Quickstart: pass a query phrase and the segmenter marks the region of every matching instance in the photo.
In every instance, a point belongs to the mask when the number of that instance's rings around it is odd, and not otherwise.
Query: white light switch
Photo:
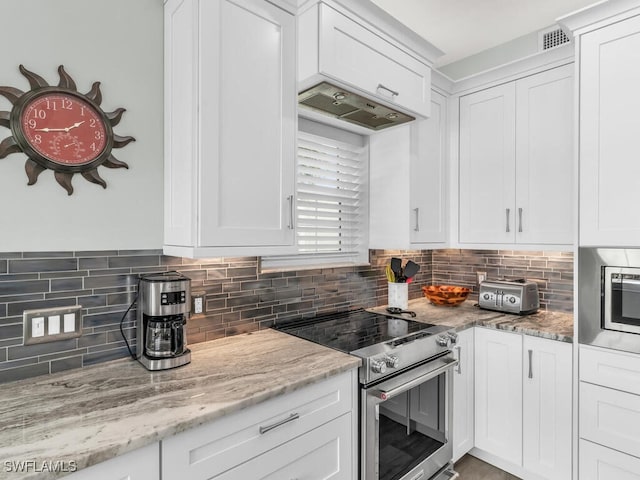
[[[35,317],[33,318],[32,319],[32,337],[36,338],[37,337],[43,337],[45,334],[44,321],[44,317]]]
[[[66,313],[68,314],[64,314],[64,332],[66,333],[75,331],[75,314],[73,313]]]
[[[48,334],[51,335],[55,335],[60,333],[60,315],[54,315],[48,317]]]

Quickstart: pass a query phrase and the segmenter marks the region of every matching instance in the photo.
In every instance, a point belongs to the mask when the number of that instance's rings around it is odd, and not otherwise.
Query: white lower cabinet
[[[572,381],[572,344],[554,341],[524,335],[523,340],[525,360],[523,386],[523,468],[549,480],[563,480],[571,478],[572,468]]]
[[[627,480],[640,480],[640,382],[640,355],[595,347],[580,346],[579,426],[579,480],[589,480],[620,479]]]
[[[69,480],[158,480],[160,478],[160,451],[159,442],[155,443],[81,470],[66,477]]]
[[[495,459],[498,466],[524,478],[540,478],[550,480],[570,480],[572,473],[571,465],[572,451],[572,344],[508,332],[476,327],[475,336],[475,447],[490,460]]]
[[[522,335],[500,331],[478,328],[475,333],[475,446],[484,451],[518,465],[522,462]]]
[[[454,348],[457,353],[459,363],[454,371],[453,378],[453,431],[452,435],[453,443],[453,461],[455,462],[473,448],[474,444],[474,328],[470,328],[458,333],[457,343]]]
[[[579,480],[640,480],[640,458],[634,457],[582,439],[579,442]]]
[[[216,477],[216,480],[238,480],[242,479],[265,480],[302,479],[345,480],[351,480],[352,474],[349,455],[341,454],[344,450],[344,444],[349,444],[351,437],[352,415],[346,414],[272,450]]]
[[[162,441],[162,464],[163,480],[251,479],[304,478],[346,480],[355,475],[356,447],[354,421],[354,392],[357,379],[352,371],[259,404],[179,434]],[[311,470],[314,476],[307,477]]]

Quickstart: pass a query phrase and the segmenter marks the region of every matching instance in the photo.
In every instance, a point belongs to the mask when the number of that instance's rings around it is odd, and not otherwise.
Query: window
[[[368,259],[368,141],[365,137],[300,118],[299,127],[296,172],[296,212],[295,231],[297,255],[262,258],[263,268],[281,268],[287,266],[367,263]]]

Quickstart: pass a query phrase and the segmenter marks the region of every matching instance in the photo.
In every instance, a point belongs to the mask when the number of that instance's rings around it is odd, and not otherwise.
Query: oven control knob
[[[399,364],[399,358],[395,355],[386,355],[384,359],[386,363],[386,365],[390,368],[398,368]]]
[[[489,293],[485,293],[483,297],[485,299],[483,300],[488,300],[490,299],[490,295]]]
[[[371,370],[375,373],[380,373],[382,374],[386,372],[387,366],[386,362],[381,360],[372,359],[371,364]]]
[[[439,346],[448,347],[449,347],[451,342],[451,338],[447,335],[441,335],[437,337],[436,336],[436,341]]]
[[[451,344],[455,344],[457,343],[458,335],[457,333],[453,332],[447,332],[447,334],[451,341]]]

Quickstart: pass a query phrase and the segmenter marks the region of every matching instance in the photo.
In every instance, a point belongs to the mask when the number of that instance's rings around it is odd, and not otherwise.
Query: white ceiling
[[[372,0],[373,2],[443,51],[445,55],[436,62],[436,66],[442,66],[522,36],[554,25],[557,18],[586,6],[595,3],[595,0]]]

